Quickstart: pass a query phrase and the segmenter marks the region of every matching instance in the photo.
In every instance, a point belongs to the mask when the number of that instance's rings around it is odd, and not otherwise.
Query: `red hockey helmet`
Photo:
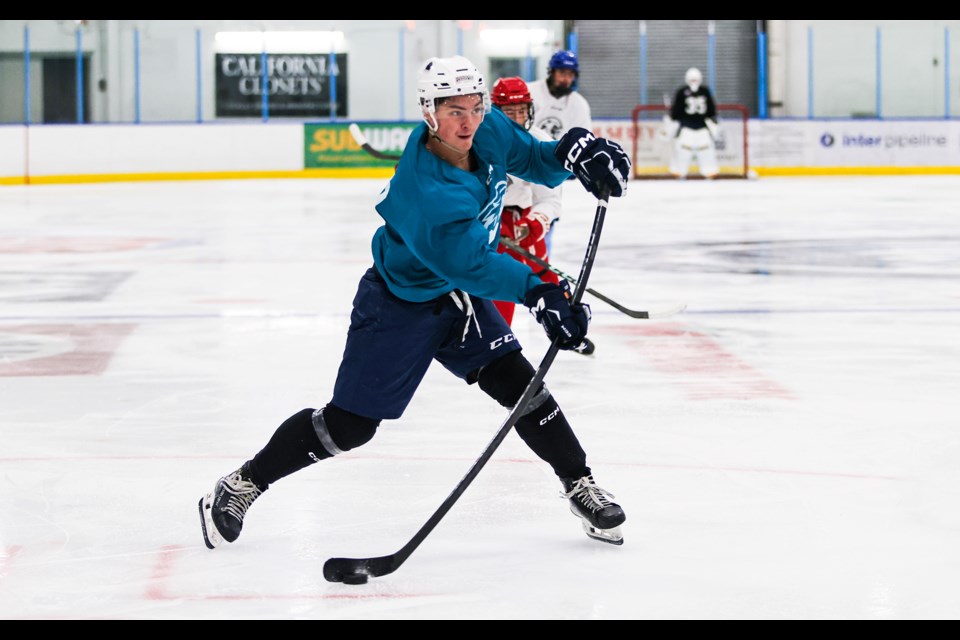
[[[501,109],[505,106],[512,105],[527,105],[527,118],[523,125],[528,131],[533,123],[534,115],[534,108],[528,85],[519,77],[507,77],[498,79],[494,84],[491,94],[491,102]]]
[[[491,100],[495,105],[500,106],[512,104],[524,104],[531,103],[532,99],[527,84],[519,77],[507,77],[505,78],[499,78],[494,85],[491,94]]]

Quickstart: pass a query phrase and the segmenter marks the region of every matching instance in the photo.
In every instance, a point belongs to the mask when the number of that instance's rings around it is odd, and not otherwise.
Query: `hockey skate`
[[[625,514],[620,506],[609,501],[615,496],[596,485],[591,474],[578,478],[560,478],[564,489],[560,496],[569,499],[571,512],[581,519],[585,533],[592,538],[615,545],[623,545],[623,538],[620,526],[625,520]]]
[[[241,468],[218,480],[213,491],[200,499],[199,508],[204,542],[209,549],[214,549],[224,541],[233,542],[238,538],[242,528],[244,516],[248,508],[264,492],[249,478],[246,462]]]

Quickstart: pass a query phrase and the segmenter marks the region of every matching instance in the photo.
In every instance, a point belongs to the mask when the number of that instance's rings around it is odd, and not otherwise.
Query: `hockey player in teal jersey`
[[[359,280],[342,360],[330,401],[320,409],[305,408],[283,422],[260,451],[221,479],[198,502],[204,542],[210,548],[238,539],[248,509],[274,482],[310,465],[367,443],[383,420],[400,418],[433,360],[470,385],[475,384],[504,407],[513,408],[534,376],[534,369],[491,299],[512,300],[529,307],[552,340],[565,350],[575,349],[586,336],[590,317],[588,305],[571,303],[568,283],[543,283],[527,266],[496,250],[507,173],[541,184],[558,185],[572,173],[594,194],[624,195],[630,164],[620,146],[578,128],[559,141],[541,142],[497,111],[491,112],[487,85],[476,67],[462,56],[429,59],[421,68],[417,90],[424,123],[414,129],[391,180],[382,191],[375,209],[385,222],[373,235],[373,264]],[[537,456],[549,463],[557,475],[571,508],[590,537],[621,545],[624,511],[595,483],[584,452],[566,418],[547,388],[542,385],[515,426],[518,434]],[[451,416],[451,428],[456,428],[457,416]]]
[[[553,187],[563,182],[571,174],[553,157],[557,142],[541,143],[496,109],[484,114],[470,146],[462,152],[447,144],[442,138],[431,138],[432,130],[425,121],[413,131],[392,179],[382,193],[376,209],[387,223],[374,234],[373,245],[374,262],[394,295],[420,303],[459,288],[479,297],[511,300],[521,303],[529,290],[542,283],[527,267],[495,251],[499,242],[500,216],[507,185],[507,173]],[[486,105],[476,96],[465,106],[483,113]],[[456,161],[462,155],[462,166],[453,165],[444,155]]]

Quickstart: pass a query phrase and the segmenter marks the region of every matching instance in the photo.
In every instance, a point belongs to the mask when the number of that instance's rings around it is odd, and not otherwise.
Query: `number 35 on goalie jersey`
[[[706,115],[708,107],[706,96],[698,95],[694,95],[685,97],[685,108],[684,110],[687,115]]]
[[[716,120],[716,105],[707,87],[700,86],[695,92],[687,87],[678,90],[671,111],[671,119],[680,122],[680,128],[701,129],[706,126],[705,120]]]

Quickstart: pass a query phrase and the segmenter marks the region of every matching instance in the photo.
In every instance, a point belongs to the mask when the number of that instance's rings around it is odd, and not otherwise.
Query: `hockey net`
[[[662,133],[664,126],[664,118],[669,112],[669,107],[662,105],[637,105],[632,112],[633,127],[632,156],[634,179],[652,179],[673,178],[669,169],[674,139],[665,139]],[[748,178],[750,173],[748,158],[748,109],[741,105],[723,104],[717,106],[717,120],[719,131],[715,144],[717,158],[720,169],[717,178]],[[689,178],[700,178],[695,159],[689,170]]]

